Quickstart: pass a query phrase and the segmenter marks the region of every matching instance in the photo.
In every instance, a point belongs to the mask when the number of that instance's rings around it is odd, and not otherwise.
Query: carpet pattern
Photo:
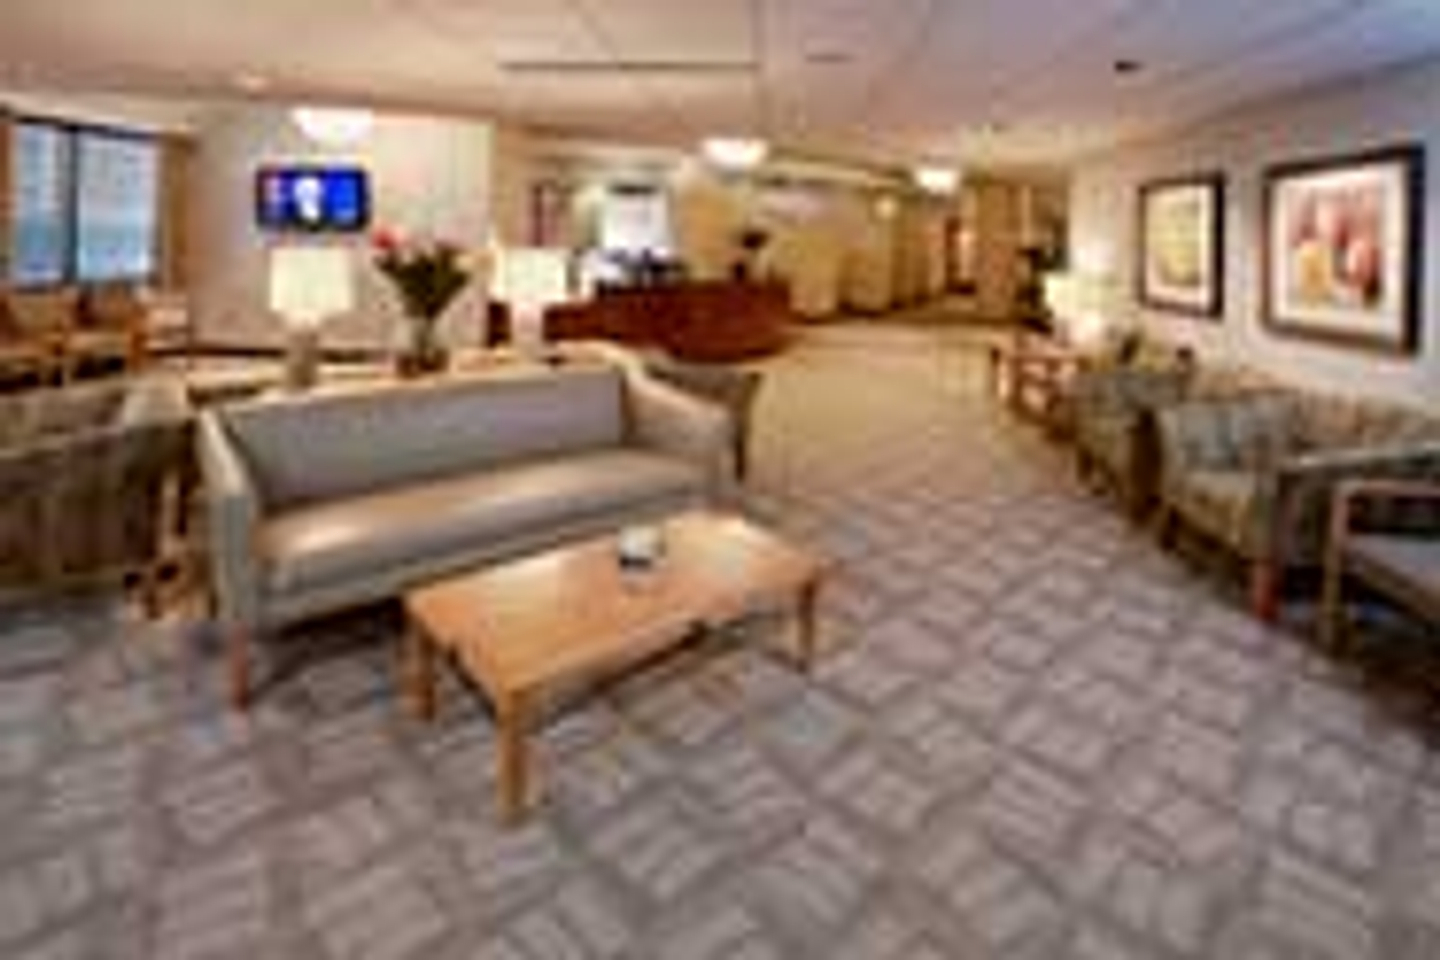
[[[1296,636],[1252,622],[1222,575],[1165,554],[1106,503],[1076,488],[1062,452],[1008,419],[984,394],[980,354],[942,333],[847,328],[823,332],[773,366],[762,405],[753,511],[831,556],[841,569],[823,600],[823,656],[813,678],[799,677],[770,649],[787,639],[785,624],[760,619],[558,712],[539,738],[544,805],[518,830],[495,825],[490,721],[480,700],[450,677],[440,720],[423,727],[397,707],[394,610],[367,613],[275,642],[265,658],[279,674],[248,717],[223,708],[214,638],[187,617],[146,625],[102,598],[0,615],[0,955],[18,960],[103,957],[562,960],[595,958],[921,960],[928,958],[1417,960],[1440,955],[1440,753],[1432,701],[1381,685]]]

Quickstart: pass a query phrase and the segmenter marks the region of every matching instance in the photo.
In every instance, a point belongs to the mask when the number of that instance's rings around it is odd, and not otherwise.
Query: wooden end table
[[[410,592],[405,599],[410,624],[406,640],[406,684],[414,712],[423,719],[433,718],[437,705],[437,654],[445,654],[483,689],[495,712],[498,727],[497,780],[500,812],[508,823],[524,817],[529,789],[528,733],[534,701],[541,692],[573,680],[613,672],[675,647],[699,630],[726,624],[768,605],[794,603],[798,618],[797,663],[808,671],[816,640],[816,604],[823,574],[822,561],[739,516],[697,511],[663,522],[664,556],[651,570],[624,571],[618,562],[615,536],[598,538],[456,577]]]

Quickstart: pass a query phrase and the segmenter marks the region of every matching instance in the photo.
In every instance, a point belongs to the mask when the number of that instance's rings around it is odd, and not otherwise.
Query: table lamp
[[[1109,278],[1095,274],[1058,272],[1048,274],[1044,281],[1045,300],[1065,340],[1073,346],[1084,349],[1098,346],[1104,339],[1113,321],[1118,302],[1116,286]]]
[[[505,249],[501,252],[496,277],[496,296],[509,304],[511,316],[511,342],[521,355],[534,359],[542,358],[546,352],[546,339],[544,318],[545,308],[571,300],[569,251],[558,248],[526,247]]]
[[[287,328],[285,383],[288,390],[299,391],[313,387],[316,381],[319,359],[320,325],[325,319],[353,310],[355,297],[352,256],[347,248],[335,246],[279,246],[271,249],[269,263],[269,308],[285,320]]]

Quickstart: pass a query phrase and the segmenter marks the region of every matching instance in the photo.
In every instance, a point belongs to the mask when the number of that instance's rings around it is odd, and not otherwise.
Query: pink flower
[[[371,236],[372,246],[383,255],[394,255],[401,246],[401,239],[397,231],[384,227],[375,229]]]

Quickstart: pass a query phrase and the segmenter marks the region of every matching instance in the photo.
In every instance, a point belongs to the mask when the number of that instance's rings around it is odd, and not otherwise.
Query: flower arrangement
[[[376,266],[394,286],[402,300],[407,317],[435,321],[470,281],[470,273],[460,246],[446,240],[406,239],[393,230],[378,230],[372,237]]]
[[[461,247],[453,242],[421,238],[407,239],[395,231],[382,229],[371,235],[375,266],[394,286],[402,302],[408,326],[408,342],[398,358],[400,374],[409,376],[442,370],[446,364],[445,351],[435,334],[439,318],[470,281],[471,271]]]

